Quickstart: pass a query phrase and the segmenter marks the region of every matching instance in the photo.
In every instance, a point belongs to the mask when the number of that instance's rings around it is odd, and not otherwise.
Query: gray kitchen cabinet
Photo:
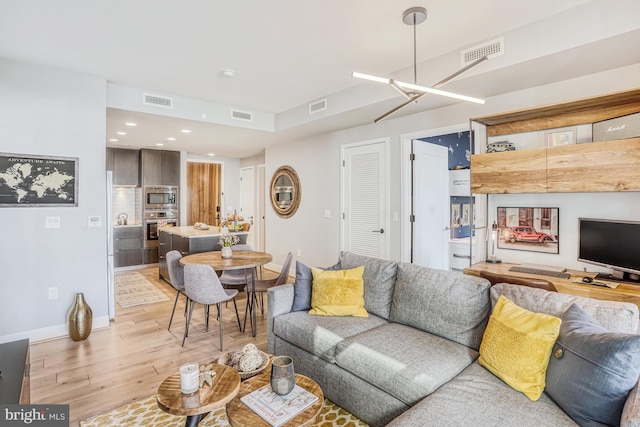
[[[137,150],[133,150],[113,148],[107,148],[107,170],[113,170],[113,185],[132,185],[136,186],[140,185],[140,152]]]
[[[115,267],[119,267],[137,265],[141,265],[143,260],[143,234],[141,226],[127,226],[123,227],[114,227],[113,237],[114,235],[114,263]]]
[[[159,253],[158,248],[144,248],[143,255],[143,264],[153,264],[158,262],[159,261],[158,256]]]
[[[146,186],[151,185],[158,185],[179,186],[180,182],[180,152],[174,151],[153,150],[143,149],[141,152],[142,176],[142,184]]]
[[[160,230],[158,237],[158,257],[159,277],[170,283],[170,278],[169,276],[166,258],[166,254],[172,250],[172,235],[168,233],[163,232]]]

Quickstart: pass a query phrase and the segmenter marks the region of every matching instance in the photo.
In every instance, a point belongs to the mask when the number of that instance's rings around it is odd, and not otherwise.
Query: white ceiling
[[[229,1],[191,0],[185,1],[163,0],[0,0],[0,57],[72,70],[102,77],[114,85],[234,107],[242,110],[273,114],[276,131],[253,130],[195,119],[169,118],[147,113],[108,108],[107,139],[123,127],[124,120],[137,122],[119,142],[136,148],[165,142],[164,149],[177,149],[199,154],[214,152],[219,156],[242,157],[258,153],[266,146],[281,140],[363,123],[362,114],[349,114],[295,124],[289,118],[296,109],[320,98],[354,90],[355,85],[376,85],[358,81],[350,76],[353,70],[377,75],[387,75],[408,69],[413,61],[412,28],[402,23],[402,11],[413,6],[425,6],[429,16],[425,23],[417,27],[418,62],[424,63],[501,35],[585,3],[591,0],[421,0],[305,0],[243,0]],[[361,107],[373,110],[366,123],[403,99],[390,93],[373,101],[362,101]],[[503,87],[493,89],[489,83],[472,95],[489,96],[509,85],[504,75]],[[235,70],[234,78],[222,77],[221,71],[227,68]],[[425,109],[439,101],[420,101]],[[188,135],[177,133],[187,127],[193,131]],[[442,88],[460,91],[466,85]],[[456,64],[439,78],[456,71]],[[168,136],[176,136],[177,142],[165,141]],[[565,76],[559,71],[556,80]],[[631,4],[636,0],[619,0]]]

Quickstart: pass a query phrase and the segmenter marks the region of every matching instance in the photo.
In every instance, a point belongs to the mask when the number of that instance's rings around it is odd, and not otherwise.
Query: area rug
[[[129,272],[127,273],[117,273],[115,276],[115,297],[120,307],[124,308],[153,303],[161,301],[168,300],[168,297],[158,289],[140,273],[136,272]]]
[[[120,407],[111,411],[80,422],[80,427],[89,427],[142,426],[183,427],[185,423],[185,417],[169,415],[158,408],[155,395],[142,401]],[[335,426],[346,427],[365,427],[369,426],[351,414],[325,398],[321,412],[314,426],[319,427],[331,427]],[[219,408],[200,421],[199,427],[230,427],[224,408]]]

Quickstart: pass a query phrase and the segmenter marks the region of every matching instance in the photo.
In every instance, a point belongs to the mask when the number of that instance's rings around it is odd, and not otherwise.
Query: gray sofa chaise
[[[339,258],[340,269],[349,269],[364,265],[364,299],[368,317],[308,315],[307,311],[291,311],[294,300],[294,284],[286,284],[268,290],[268,347],[271,354],[293,356],[296,371],[318,381],[326,397],[372,426],[465,426],[573,426],[578,425],[544,392],[538,401],[532,401],[500,380],[478,363],[479,349],[492,307],[500,295],[504,295],[523,309],[559,316],[574,302],[610,331],[632,333],[638,332],[638,306],[629,303],[602,301],[509,284],[492,285],[485,279],[403,263],[371,258],[341,251]],[[625,402],[621,426],[640,426],[640,394],[637,383]]]

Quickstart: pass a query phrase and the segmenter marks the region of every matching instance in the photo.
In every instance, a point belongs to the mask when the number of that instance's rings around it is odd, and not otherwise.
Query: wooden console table
[[[573,282],[584,277],[590,277],[595,278],[596,274],[572,270],[566,270],[572,276],[567,279],[548,276],[528,274],[519,272],[509,271],[509,268],[519,264],[505,263],[492,264],[494,263],[479,262],[464,269],[464,274],[479,276],[482,270],[488,271],[496,274],[543,279],[553,283],[558,292],[572,295],[588,297],[596,299],[620,301],[633,303],[640,307],[640,285],[622,283],[615,289]],[[600,282],[617,283],[604,280],[597,279]]]

